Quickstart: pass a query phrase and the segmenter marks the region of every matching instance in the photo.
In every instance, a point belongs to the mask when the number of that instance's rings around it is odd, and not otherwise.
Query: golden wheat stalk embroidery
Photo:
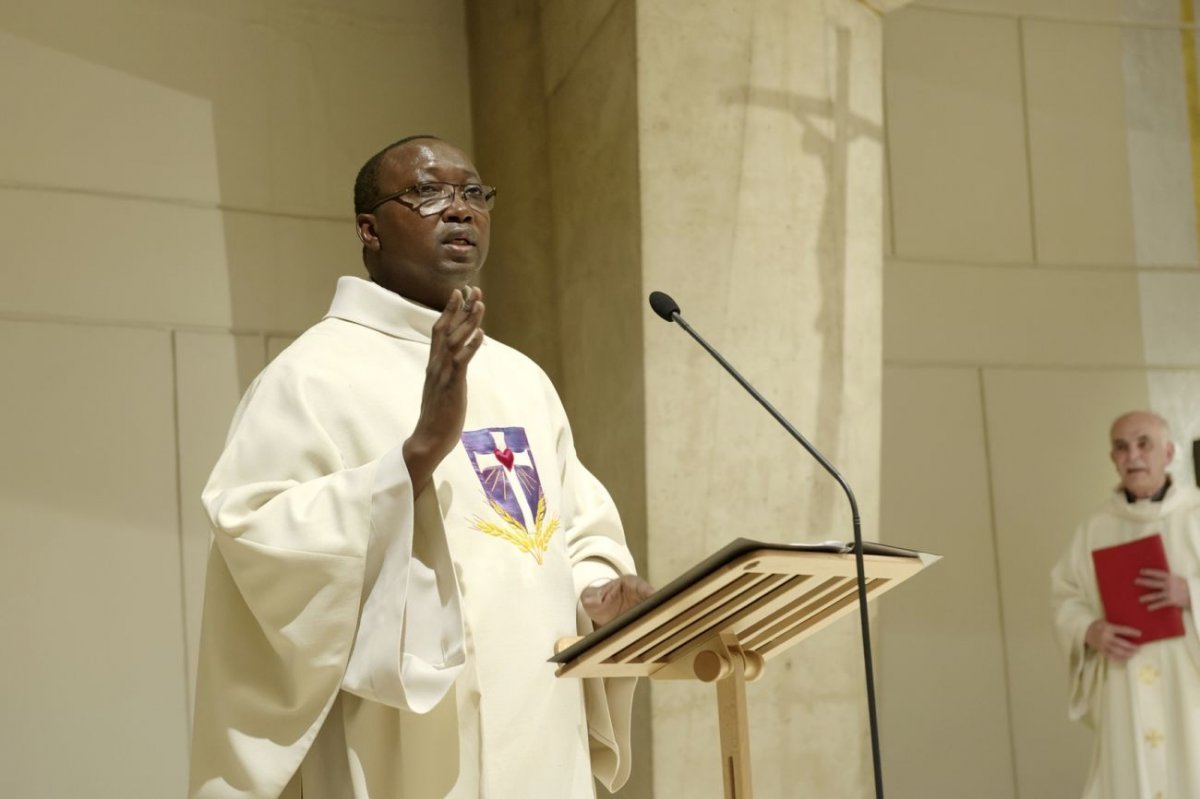
[[[558,526],[558,517],[546,522],[546,502],[544,492],[539,492],[538,504],[533,533],[513,517],[497,502],[489,497],[488,502],[493,511],[498,515],[502,523],[485,520],[477,516],[471,522],[473,529],[509,542],[522,551],[530,553],[540,566],[543,562],[543,553],[547,551],[549,543]]]

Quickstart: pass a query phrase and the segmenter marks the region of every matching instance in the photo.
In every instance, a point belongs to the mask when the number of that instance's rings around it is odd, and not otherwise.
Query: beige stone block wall
[[[3,320],[0,324],[0,357],[7,385],[0,400],[0,436],[5,443],[0,516],[5,545],[0,567],[6,657],[2,669],[7,689],[0,703],[4,731],[0,794],[41,799],[75,796],[170,796],[181,792],[188,732],[176,478],[171,340],[167,331]]]
[[[1143,360],[1143,333],[1137,323],[1139,278],[1132,270],[1048,270],[1030,265],[938,264],[904,260],[897,256],[888,261],[884,333],[888,360],[913,362],[1064,365],[1069,364],[1136,364]]]
[[[888,795],[907,798],[969,796],[973,799],[1013,799],[1015,792],[1002,617],[993,535],[988,438],[984,426],[983,382],[978,368],[950,366],[889,366],[885,371],[882,470],[883,530],[893,540],[919,545],[944,556],[944,560],[886,597],[879,612],[879,645],[881,709]]]
[[[1018,42],[1019,30],[1015,20],[914,9],[885,18],[890,40],[900,44],[888,50],[888,142],[906,155],[901,168],[889,171],[896,250],[917,257],[936,259],[968,258],[978,261],[1028,261],[1032,255],[1032,227]],[[937,49],[903,46],[911,38],[939,41]]]
[[[1137,123],[1127,128],[1127,140],[1137,263],[1146,266],[1167,266],[1197,263],[1195,222],[1196,212],[1194,172],[1180,166],[1191,163],[1191,137],[1189,131],[1189,90],[1185,79],[1187,68],[1179,30],[1170,28],[1122,26],[1121,31],[1127,67],[1125,101],[1126,114]],[[1145,3],[1147,10],[1169,8],[1168,3]]]
[[[1183,453],[1172,469],[1178,480],[1194,481],[1190,450],[1200,424],[1200,357],[1194,309],[1200,282],[1196,251],[1196,182],[1188,115],[1196,66],[1182,46],[1179,5],[1131,0],[1028,2],[1021,0],[924,0],[885,19],[891,237],[885,267],[883,532],[886,539],[947,554],[926,581],[889,595],[881,659],[885,753],[893,796],[982,795],[1028,799],[1079,794],[1091,752],[1088,732],[1065,719],[1064,665],[1051,637],[1047,574],[1083,515],[1101,503],[1115,481],[1106,446],[1107,424],[1124,408],[1149,407],[1168,417]],[[1023,205],[1029,212],[1027,255],[995,231],[996,217]],[[943,148],[940,128],[921,131],[920,114],[928,108],[956,122],[955,133],[971,139]],[[1005,119],[1019,126],[993,124],[999,86],[1020,86],[1017,106],[1004,94]],[[971,44],[980,62],[950,70],[945,52]],[[934,222],[948,208],[951,227],[939,238]],[[996,179],[997,162],[1023,174]]]
[[[1128,264],[1133,260],[1134,246],[1129,158],[1124,157],[1127,142],[1123,53],[1119,27],[1033,20],[1022,23],[1022,42],[1035,226],[1036,261],[1045,264],[1076,263],[1110,265]]]
[[[4,545],[0,605],[7,653],[0,675],[11,689],[0,702],[5,731],[0,749],[0,796],[35,798],[159,799],[183,794],[191,693],[208,534],[197,496],[221,446],[236,399],[263,363],[324,313],[337,276],[362,272],[350,205],[354,172],[372,152],[403,134],[431,131],[471,145],[464,14],[460,3],[299,0],[198,4],[50,0],[0,6],[0,93],[5,109],[0,167],[0,356],[5,376],[0,423],[6,454],[0,501]]]
[[[1065,17],[1074,20],[1109,20],[1120,17],[1125,0],[920,0],[916,5],[924,8],[951,11],[982,13],[998,16],[1035,16],[1061,18]]]
[[[559,81],[546,72],[549,145],[547,153],[553,203],[548,209],[554,232],[555,276],[560,310],[556,335],[562,350],[561,391],[582,451],[617,499],[639,563],[644,565],[646,489],[642,454],[645,450],[642,363],[637,354],[642,345],[641,219],[638,192],[637,88],[634,2],[614,2],[580,42],[584,47],[574,54]],[[543,41],[556,42],[559,33],[546,26],[574,8],[575,3],[546,3],[543,18]]]

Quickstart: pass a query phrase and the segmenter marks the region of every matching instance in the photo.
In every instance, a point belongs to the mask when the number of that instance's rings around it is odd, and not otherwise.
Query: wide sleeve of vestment
[[[572,431],[557,395],[549,381],[543,376],[548,406],[557,418],[557,452],[562,471],[562,518],[577,598],[585,587],[599,579],[635,573],[635,566],[625,541],[624,531],[613,500],[600,481],[587,470],[576,454]],[[612,792],[627,782],[631,766],[631,714],[636,678],[586,678],[583,684],[593,775]],[[593,631],[593,625],[580,603],[576,603],[577,631],[583,636]]]
[[[1092,586],[1094,582],[1086,522],[1076,532],[1069,547],[1051,571],[1051,599],[1054,617],[1055,638],[1067,658],[1069,687],[1068,714],[1070,719],[1093,721],[1096,706],[1106,667],[1105,659],[1085,645],[1086,632],[1091,623],[1103,616]]]
[[[214,530],[206,592],[193,738],[191,794],[195,798],[277,797],[299,766],[340,688],[417,712],[427,711],[446,693],[463,664],[462,617],[435,498],[425,495],[416,504],[398,442],[374,460],[348,467],[327,431],[328,420],[343,412],[323,383],[322,368],[285,353],[259,377],[239,407],[224,451],[202,496]],[[361,619],[370,622],[372,638],[356,641]],[[371,601],[386,589],[392,602]]]

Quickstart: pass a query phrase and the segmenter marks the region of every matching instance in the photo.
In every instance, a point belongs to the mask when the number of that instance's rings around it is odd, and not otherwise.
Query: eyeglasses
[[[385,203],[394,200],[414,210],[421,216],[426,217],[441,213],[450,206],[454,199],[456,191],[461,194],[463,200],[469,207],[481,212],[488,212],[494,207],[497,190],[493,187],[476,183],[456,184],[441,182],[423,182],[379,199],[371,208],[371,212]]]

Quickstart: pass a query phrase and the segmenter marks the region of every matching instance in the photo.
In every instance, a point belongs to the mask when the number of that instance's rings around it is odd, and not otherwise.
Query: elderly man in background
[[[196,799],[299,797],[306,799],[420,799],[425,797],[591,799],[593,774],[614,791],[630,773],[629,720],[633,680],[558,680],[548,659],[558,638],[589,632],[644,598],[651,589],[636,576],[616,510],[604,487],[579,462],[560,399],[544,373],[527,358],[483,334],[484,302],[476,282],[487,255],[494,194],[462,151],[432,136],[397,141],[366,161],[355,183],[356,224],[368,279],[341,277],[329,313],[259,374],[238,409],[224,450],[202,495],[214,529],[206,591],[194,728],[190,795]]]
[[[1200,595],[1200,490],[1173,482],[1167,470],[1175,451],[1166,422],[1154,413],[1135,411],[1120,416],[1110,428],[1111,457],[1121,481],[1106,504],[1083,522],[1052,572],[1052,593],[1057,637],[1069,660],[1069,717],[1086,722],[1095,732],[1094,753],[1083,799],[1173,799],[1200,797],[1200,647],[1191,599]],[[1141,590],[1140,601],[1153,613],[1172,607],[1182,609],[1185,635],[1139,644],[1142,630],[1105,621],[1091,552],[1155,534],[1161,535],[1170,570],[1142,569],[1134,582]]]

